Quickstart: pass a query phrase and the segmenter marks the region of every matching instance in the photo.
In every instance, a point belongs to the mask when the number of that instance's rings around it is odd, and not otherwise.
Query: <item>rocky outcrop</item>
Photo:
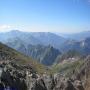
[[[29,70],[31,69],[27,67],[29,66],[20,66],[16,65],[15,63],[7,62],[9,63],[4,62],[6,63],[3,63],[0,65],[4,67],[0,67],[0,73],[1,71],[0,78],[0,88],[2,88],[2,90],[10,88],[8,89],[13,90],[11,89],[20,90],[84,90],[84,88],[82,83],[83,82],[77,79],[76,80],[69,78],[67,78],[60,74],[49,75],[45,73],[42,75],[37,74],[36,72],[32,72],[32,70]],[[23,68],[19,68],[20,67],[21,67]],[[17,68],[17,66],[19,67]]]

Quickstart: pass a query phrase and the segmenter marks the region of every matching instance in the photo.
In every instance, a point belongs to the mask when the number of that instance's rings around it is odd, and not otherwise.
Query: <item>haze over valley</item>
[[[1,31],[0,35],[0,39],[1,43],[4,43],[0,45],[1,51],[1,56],[0,56],[2,63],[1,65],[4,65],[3,67],[8,67],[8,69],[19,69],[21,68],[27,70],[27,72],[28,72],[30,68],[30,72],[34,74],[37,72],[38,72],[38,74],[47,73],[49,77],[49,74],[58,73],[59,73],[62,78],[67,78],[72,76],[72,80],[74,78],[79,78],[76,76],[79,75],[80,78],[79,79],[83,77],[87,77],[82,72],[84,72],[83,70],[89,69],[89,66],[86,65],[86,63],[89,63],[89,58],[90,50],[89,45],[90,47],[90,36],[89,38],[90,31],[86,32],[77,33],[77,35],[76,36],[80,36],[79,40],[77,40],[77,37],[75,38],[73,33],[72,36],[73,37],[66,37],[58,35],[54,33],[48,32],[24,32],[17,30],[13,30],[11,31],[2,33]],[[17,87],[22,90],[17,84],[16,88]],[[27,88],[27,83],[25,87],[22,88]],[[56,88],[56,86],[52,89],[59,90],[54,88]],[[77,75],[73,76],[74,74],[75,72]],[[83,84],[81,87],[84,88]],[[22,72],[24,76],[25,73]],[[29,89],[33,86],[30,84],[31,87]],[[73,83],[73,84],[77,81],[71,83]],[[58,85],[57,83],[57,86],[59,89]],[[49,89],[50,90],[48,86],[47,89]],[[59,79],[58,75],[57,78]],[[50,81],[50,79],[48,76],[47,79],[48,77]],[[79,71],[79,72],[77,71],[78,69]],[[66,76],[64,77],[62,75]],[[44,81],[47,82],[47,81],[48,80]],[[85,83],[85,81],[82,82]],[[89,74],[88,72],[87,75]],[[35,77],[36,79],[36,74]],[[77,86],[72,86],[75,87]],[[88,33],[88,35],[86,34]],[[19,63],[19,67],[18,65]],[[63,80],[62,82],[64,82]],[[88,87],[87,85],[86,87]],[[43,88],[45,88],[44,86]],[[35,90],[37,90],[36,88]],[[87,88],[86,90],[88,90]],[[4,44],[6,45],[3,45]],[[14,49],[11,49],[12,48]],[[5,62],[5,65],[4,64]]]
[[[0,90],[90,90],[90,0],[37,0],[0,0]]]

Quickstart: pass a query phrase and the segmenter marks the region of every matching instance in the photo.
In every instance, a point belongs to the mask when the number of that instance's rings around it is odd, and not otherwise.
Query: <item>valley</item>
[[[10,88],[8,89],[13,90],[13,89],[18,90],[89,90],[90,88],[90,84],[89,80],[90,76],[90,50],[89,45],[90,47],[90,41],[89,37],[81,40],[80,41],[72,40],[67,39],[69,38],[60,37],[51,33],[36,33],[35,32],[35,38],[33,33],[30,33],[18,31],[13,31],[1,34],[0,39],[1,43],[0,44],[0,80],[1,80],[0,84],[0,88],[4,88],[2,90]],[[65,41],[59,42],[59,40],[61,40],[63,39]],[[40,38],[43,36],[42,40],[38,38],[39,37]],[[36,36],[38,39],[35,39]],[[33,39],[33,41],[32,38],[33,36],[34,38]],[[22,36],[22,37],[20,36],[21,34]],[[46,38],[47,40],[44,39]]]
[[[0,90],[90,90],[90,0],[0,0]]]

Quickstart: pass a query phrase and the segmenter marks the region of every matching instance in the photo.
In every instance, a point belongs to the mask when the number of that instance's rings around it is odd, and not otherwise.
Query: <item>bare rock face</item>
[[[60,74],[47,75],[46,73],[42,75],[40,75],[34,71],[33,70],[31,67],[27,66],[22,66],[22,65],[20,66],[12,62],[11,64],[11,62],[5,63],[7,62],[3,63],[0,66],[0,86],[1,90],[9,89],[11,90],[15,89],[16,90],[86,90],[88,89],[84,89],[83,81],[82,81],[76,77],[79,75],[80,79],[84,74],[86,80],[87,79],[89,78],[87,76],[86,78],[87,70],[83,75],[82,71],[85,71],[87,65],[83,67],[86,67],[81,69],[79,74],[73,79],[72,77],[70,78],[68,78]]]
[[[76,90],[84,90],[84,88],[81,81],[77,80],[76,79],[75,84]]]
[[[75,90],[75,88],[72,83],[72,82],[68,80],[65,84],[65,89],[63,90]]]
[[[43,79],[39,79],[37,80],[36,80],[32,88],[30,89],[33,90],[47,90],[47,88],[46,87]]]
[[[16,89],[16,90],[27,90],[27,86],[24,78],[18,76],[18,72],[17,71],[11,71],[7,69],[6,71],[5,70],[3,70],[1,75],[1,85],[3,85],[4,86],[4,88],[8,88],[8,87],[12,89]],[[15,73],[17,73],[15,74]],[[4,83],[2,84],[2,83]],[[3,84],[4,84],[4,85]]]

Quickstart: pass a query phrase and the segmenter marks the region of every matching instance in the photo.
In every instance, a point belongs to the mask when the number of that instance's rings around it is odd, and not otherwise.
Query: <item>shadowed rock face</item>
[[[15,63],[8,62],[8,63],[6,62],[4,63],[2,63],[0,67],[1,67],[0,71],[1,69],[0,84],[0,89],[3,90],[10,88],[10,90],[14,90],[12,89],[17,90],[84,90],[83,86],[81,81],[79,80],[68,79],[63,76],[59,75],[61,74],[55,75],[46,75],[48,74],[39,75],[36,73],[30,70],[30,68],[28,69],[27,70],[28,66],[20,66],[17,68],[18,64],[17,66]],[[23,70],[20,68],[19,67],[23,67]]]
[[[27,90],[27,87],[25,79],[25,73],[23,73],[17,70],[14,69],[16,68],[12,69],[8,67],[7,66],[6,64],[4,68],[2,68],[2,72],[0,77],[1,81],[0,83],[1,87],[0,88],[2,88],[4,87],[4,89],[7,88],[5,89],[10,88],[11,88],[11,90],[13,89],[18,90]],[[0,89],[0,90],[1,90],[2,89]]]
[[[87,79],[88,79],[88,73],[87,75],[89,64],[89,60],[86,61],[86,62],[80,70],[79,73],[75,74],[77,75],[73,77],[75,78],[70,77],[72,78],[67,78],[59,73],[53,74],[54,75],[49,75],[45,73],[42,75],[37,74],[32,68],[33,67],[31,67],[27,65],[19,65],[14,62],[10,61],[7,61],[0,63],[0,88],[2,88],[2,90],[4,90],[8,88],[11,88],[11,90],[13,89],[18,90],[88,90],[83,88],[85,88],[84,83],[86,83],[81,80],[83,76],[84,77]]]
[[[41,75],[37,74],[39,73],[35,71],[34,67],[31,67],[31,65],[17,63],[19,62],[16,63],[15,58],[13,58],[13,56],[12,54],[12,57],[10,57],[12,53],[13,54],[14,54],[16,53],[12,52],[11,53],[12,49],[9,50],[7,47],[5,52],[5,48],[1,47],[1,51],[2,49],[0,56],[0,89],[3,90],[11,90],[9,89],[14,90],[90,90],[90,89],[85,89],[83,88],[88,88],[90,84],[90,83],[85,83],[85,81],[89,81],[90,79],[89,80],[90,74],[90,56],[86,58],[85,62],[78,72],[75,72],[78,74],[75,74],[74,78],[70,77],[71,78],[64,77],[66,76],[59,74],[61,73],[56,74],[58,73],[51,75],[47,75],[49,74],[45,73]],[[15,56],[18,57],[18,55]],[[6,53],[7,52],[9,53]],[[18,59],[19,61],[19,58]]]
[[[38,79],[40,80],[36,80],[32,88],[30,89],[35,90],[47,90],[47,88],[46,87],[43,79]]]

